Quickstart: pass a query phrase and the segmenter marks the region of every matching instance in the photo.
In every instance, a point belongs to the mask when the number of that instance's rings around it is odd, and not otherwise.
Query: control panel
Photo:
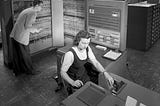
[[[88,31],[92,34],[92,37],[91,42],[102,45],[108,47],[112,49],[117,49],[115,50],[124,51],[126,48],[126,40],[127,22],[127,14],[128,6],[126,1],[120,1],[102,0],[88,0],[87,5],[87,27]]]
[[[100,29],[102,28],[91,27],[87,28],[89,29],[89,31],[92,35],[92,42],[102,45],[112,48],[119,48],[120,46],[120,33],[115,31]]]

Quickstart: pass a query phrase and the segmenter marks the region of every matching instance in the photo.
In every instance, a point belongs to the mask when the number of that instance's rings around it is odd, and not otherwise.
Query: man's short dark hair
[[[73,45],[76,46],[78,46],[79,42],[80,42],[81,38],[86,38],[87,39],[91,38],[91,34],[88,32],[84,30],[80,30],[82,31],[79,31],[75,37],[74,42],[73,40]]]
[[[34,8],[36,5],[39,5],[43,3],[43,1],[41,0],[34,0],[33,3]]]

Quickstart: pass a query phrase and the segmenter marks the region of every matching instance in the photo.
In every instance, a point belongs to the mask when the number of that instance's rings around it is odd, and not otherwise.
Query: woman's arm
[[[105,70],[98,60],[96,58],[91,48],[89,46],[88,49],[88,54],[90,62],[94,65],[99,72],[104,72]]]
[[[37,15],[34,13],[30,13],[26,15],[24,27],[25,29],[32,33],[36,33],[34,32],[39,33],[41,29],[39,29],[35,26],[33,24],[35,23],[36,17]]]
[[[72,52],[68,52],[64,55],[64,59],[61,67],[61,74],[62,78],[66,80],[67,82],[73,86],[79,87],[84,84],[83,83],[83,82],[79,80],[73,81],[75,80],[71,79],[67,73],[68,70],[72,64],[74,60],[74,57]]]
[[[115,82],[114,81],[113,79],[109,74],[104,68],[101,64],[96,58],[93,52],[92,53],[92,49],[89,47],[88,53],[89,59],[91,62],[96,68],[96,69],[100,72],[106,73],[105,74],[109,81],[111,85]]]

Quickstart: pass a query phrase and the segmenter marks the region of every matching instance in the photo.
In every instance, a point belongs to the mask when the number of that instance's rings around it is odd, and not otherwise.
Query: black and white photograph
[[[160,106],[160,21],[160,0],[0,0],[0,106]]]

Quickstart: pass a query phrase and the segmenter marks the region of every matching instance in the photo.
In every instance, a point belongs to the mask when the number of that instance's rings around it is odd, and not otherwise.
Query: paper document
[[[137,106],[137,100],[135,98],[128,96],[127,97],[126,101],[125,106]]]
[[[104,53],[104,57],[114,60],[115,60],[120,56],[121,56],[122,53],[120,52],[115,52],[112,50],[111,50],[105,54]]]
[[[141,103],[140,104],[139,106],[147,106]]]

